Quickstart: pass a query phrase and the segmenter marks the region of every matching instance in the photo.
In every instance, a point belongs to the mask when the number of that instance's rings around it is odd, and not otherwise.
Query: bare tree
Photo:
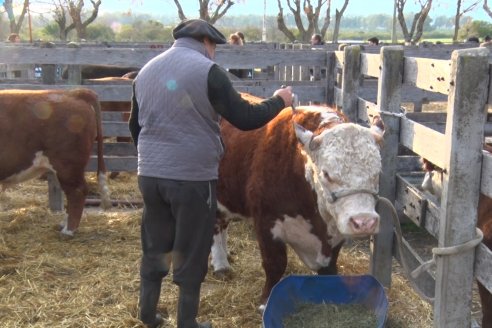
[[[212,24],[214,24],[227,13],[231,6],[232,6],[236,3],[231,0],[198,0],[199,4],[199,10],[200,18]],[[177,8],[180,20],[185,20],[187,18],[183,10],[181,5],[180,0],[173,0]]]
[[[489,16],[490,17],[492,18],[492,11],[488,5],[487,0],[484,0],[483,7],[483,8]]]
[[[29,0],[24,0],[23,3],[23,7],[21,12],[16,20],[13,9],[14,5],[13,0],[4,0],[3,5],[7,14],[9,21],[10,34],[11,33],[15,33],[19,34],[21,28],[26,14],[29,7]]]
[[[299,34],[299,40],[308,43],[313,33],[321,34],[323,39],[330,24],[331,0],[318,0],[314,1],[308,0],[303,0],[302,6],[300,0],[286,0],[287,6],[294,18]],[[284,17],[284,14],[281,0],[277,0],[279,11],[277,15],[277,25],[279,30],[292,42],[296,40],[296,36],[292,32],[286,25]],[[349,1],[350,0],[344,0],[345,2],[341,11],[336,10],[336,18],[339,24],[344,11]],[[334,42],[338,39],[338,35],[334,36]],[[304,26],[304,21],[307,21],[307,27]],[[322,24],[320,29],[320,19],[322,19]],[[304,20],[302,14],[306,15]],[[324,13],[324,17],[322,17],[322,13]]]
[[[482,0],[471,2],[467,7],[465,3],[467,1],[463,0],[457,0],[457,7],[454,22],[454,27],[453,42],[457,42],[458,40],[458,34],[460,26],[460,20],[463,15],[468,12],[473,10],[481,1]],[[488,0],[484,0],[484,6],[486,5],[487,1]]]
[[[333,43],[338,43],[339,30],[340,28],[341,19],[346,8],[347,8],[349,1],[350,0],[345,0],[341,10],[336,9],[335,18],[335,25],[333,35]]]
[[[406,0],[396,0],[397,17],[401,27],[405,42],[410,43],[417,43],[421,39],[423,32],[424,23],[427,18],[432,5],[432,0],[417,0],[421,8],[419,12],[414,15],[412,23],[410,30],[408,30],[407,24],[405,20],[404,11]]]
[[[86,38],[86,34],[87,26],[93,22],[97,18],[99,7],[101,4],[101,0],[96,1],[92,0],[90,1],[93,7],[89,17],[84,20],[83,14],[84,0],[79,0],[75,1],[71,0],[59,0],[54,3],[55,9],[53,14],[60,31],[60,39],[66,41],[70,31],[75,30],[76,34],[78,40]],[[68,16],[71,22],[68,25]]]

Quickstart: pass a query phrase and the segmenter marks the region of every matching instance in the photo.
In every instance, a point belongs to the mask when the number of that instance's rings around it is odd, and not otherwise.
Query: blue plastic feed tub
[[[319,304],[323,303],[336,304],[358,304],[364,306],[368,311],[373,313],[376,317],[377,323],[376,328],[383,328],[386,320],[388,307],[388,301],[383,287],[372,275],[348,276],[292,275],[284,278],[274,286],[267,302],[263,317],[263,328],[284,328],[283,320],[288,316],[296,311],[296,306],[300,303],[310,303]]]

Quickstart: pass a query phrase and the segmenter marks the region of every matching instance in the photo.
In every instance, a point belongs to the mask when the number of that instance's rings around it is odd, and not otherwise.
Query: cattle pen
[[[218,46],[216,61],[224,68],[253,69],[252,78],[233,80],[236,89],[262,97],[270,96],[282,83],[292,85],[301,103],[326,103],[338,106],[354,122],[365,124],[376,115],[382,116],[386,126],[385,144],[382,150],[383,170],[380,179],[380,195],[390,200],[401,214],[436,238],[438,248],[458,246],[476,238],[477,203],[480,192],[492,198],[491,154],[482,151],[483,137],[492,134],[492,125],[486,112],[487,105],[492,103],[491,78],[489,52],[486,48],[469,48],[465,46],[432,50],[394,46],[366,48],[363,52],[359,46],[348,46],[341,50],[334,48],[311,49],[295,46],[283,46],[264,44],[252,44],[244,47]],[[97,91],[101,102],[127,102],[131,96],[131,81],[102,81],[81,79],[81,65],[113,65],[125,67],[140,67],[167,47],[147,47],[143,46],[109,47],[51,45],[47,47],[35,45],[16,44],[2,46],[0,58],[5,75],[0,84],[0,89],[69,89],[79,85]],[[434,297],[434,327],[471,327],[470,304],[474,277],[492,292],[492,252],[482,243],[475,248],[469,248],[457,254],[436,257],[436,269],[423,272],[414,282],[425,296]],[[404,239],[402,252],[393,246],[394,232],[390,210],[381,207],[382,231],[372,239],[371,273],[387,287],[391,284],[392,259],[406,257],[412,271],[424,262]],[[439,203],[427,198],[416,186],[421,178],[418,167],[418,157],[426,158],[445,170],[443,197]],[[136,171],[136,156],[133,144],[108,143],[105,148],[106,161],[109,171]],[[124,114],[120,113],[106,113],[104,125],[105,137],[129,136]],[[422,103],[429,100],[446,102],[446,113],[428,113],[421,110]],[[64,204],[58,187],[51,188],[50,204],[52,209],[58,209]],[[68,79],[62,80],[57,67],[68,66]],[[413,111],[401,110],[404,103],[413,102]],[[36,76],[34,67],[42,68],[42,76]],[[87,171],[95,170],[91,162]],[[19,70],[26,73],[10,74]]]

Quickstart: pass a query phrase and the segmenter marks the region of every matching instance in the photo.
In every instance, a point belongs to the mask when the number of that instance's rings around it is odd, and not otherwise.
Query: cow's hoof
[[[224,268],[224,269],[217,270],[213,272],[213,275],[216,279],[225,281],[226,280],[231,280],[233,276],[232,270]]]
[[[71,230],[66,229],[66,227],[62,227],[64,228],[60,231],[60,237],[62,240],[66,240],[73,239],[74,235],[74,231],[69,231]]]
[[[72,235],[61,233],[60,234],[60,240],[65,241],[72,240],[74,237],[73,233]]]

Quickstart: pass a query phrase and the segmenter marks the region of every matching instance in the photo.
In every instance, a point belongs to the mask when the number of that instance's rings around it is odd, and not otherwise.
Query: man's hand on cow
[[[292,87],[290,86],[288,86],[283,88],[278,89],[274,92],[274,96],[279,95],[283,100],[286,108],[292,105],[293,97],[292,91]]]

